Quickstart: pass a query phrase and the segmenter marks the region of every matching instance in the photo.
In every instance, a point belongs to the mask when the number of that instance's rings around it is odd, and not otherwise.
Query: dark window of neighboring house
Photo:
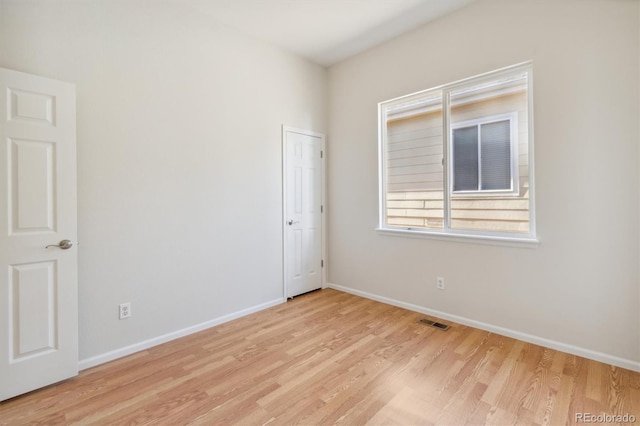
[[[452,150],[453,160],[452,164],[453,188],[453,193],[470,192],[512,191],[517,185],[517,174],[512,172],[514,161],[514,156],[517,149],[516,141],[511,137],[512,119],[502,119],[493,121],[492,119],[480,119],[472,124],[454,125],[452,135]]]

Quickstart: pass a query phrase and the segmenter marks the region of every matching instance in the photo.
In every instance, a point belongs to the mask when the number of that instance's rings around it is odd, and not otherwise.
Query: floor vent
[[[426,319],[420,319],[419,322],[423,324],[431,326],[445,331],[449,329],[450,327],[449,325],[441,324],[443,323],[436,322]]]

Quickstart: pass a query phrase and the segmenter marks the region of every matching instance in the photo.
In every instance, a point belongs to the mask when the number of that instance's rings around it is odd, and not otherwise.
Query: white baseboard
[[[517,331],[459,316],[446,313],[382,296],[331,283],[327,283],[327,287],[366,298],[446,320],[494,333],[563,352],[575,355],[635,371],[640,372],[640,362],[622,358],[607,354],[551,340]]]
[[[280,304],[287,302],[285,298],[280,298],[271,301],[216,318],[196,325],[179,330],[134,344],[86,359],[79,361],[79,370],[84,370],[125,356],[180,338],[215,326]]]

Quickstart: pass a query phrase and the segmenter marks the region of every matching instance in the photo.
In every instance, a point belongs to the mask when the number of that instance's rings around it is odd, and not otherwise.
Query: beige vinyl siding
[[[388,133],[387,190],[391,192],[406,191],[442,190],[442,159],[443,155],[442,112],[440,110],[388,122]]]
[[[413,228],[442,229],[444,214],[443,187],[443,138],[442,111],[436,111],[387,121],[387,225]],[[528,122],[526,91],[521,91],[478,101],[452,106],[452,123],[513,112],[517,112],[518,130],[518,152],[519,190],[517,195],[494,195],[464,196],[453,194],[451,201],[451,229],[479,230],[529,233],[529,195]]]
[[[387,192],[387,221],[389,225],[397,226],[436,229],[442,229],[443,225],[444,209],[443,194],[442,190],[420,191],[419,192],[409,191]]]

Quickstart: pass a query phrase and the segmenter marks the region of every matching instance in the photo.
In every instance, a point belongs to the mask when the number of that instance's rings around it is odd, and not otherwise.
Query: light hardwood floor
[[[331,289],[311,293],[270,309],[225,324],[82,372],[77,378],[0,403],[0,425],[45,424],[91,424],[236,425],[289,424],[329,425],[392,424],[407,425],[430,424],[454,425],[471,424],[573,424],[578,413],[634,416],[640,426],[640,374],[457,324],[445,332],[417,322],[426,316]]]

